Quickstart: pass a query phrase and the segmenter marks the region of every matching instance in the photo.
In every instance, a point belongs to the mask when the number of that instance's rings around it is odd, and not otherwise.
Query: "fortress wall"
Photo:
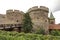
[[[42,6],[38,7],[39,6],[35,6],[31,8],[25,13],[29,13],[29,15],[31,18],[31,20],[33,24],[33,30],[35,31],[40,29],[41,28],[45,29],[45,32],[48,33],[49,26],[48,15],[49,9],[46,7]],[[22,24],[23,22],[24,16],[24,12],[23,11],[15,10],[9,9],[11,10],[7,10],[6,12],[6,16],[7,20],[6,20],[8,24],[8,19],[9,21],[9,22],[13,23],[11,22],[16,23]]]
[[[13,10],[15,11],[10,10],[8,11],[7,9],[6,15],[9,20],[19,23],[22,23],[23,17],[24,19],[23,15],[24,13],[23,12],[18,10]]]

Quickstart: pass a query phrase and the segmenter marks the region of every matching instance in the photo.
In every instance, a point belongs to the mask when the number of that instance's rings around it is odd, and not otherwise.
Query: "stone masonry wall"
[[[23,18],[24,12],[17,10],[12,11],[14,10],[7,10],[6,13],[7,19],[10,19],[8,20],[13,21],[21,24],[24,17]]]
[[[37,7],[39,6],[35,6],[31,8],[26,12],[29,13],[30,16],[33,24],[33,30],[35,31],[41,29],[39,28],[45,29],[45,33],[47,34],[48,33],[49,25],[48,15],[49,9],[47,7],[43,6]],[[0,21],[4,20],[5,19],[6,19],[7,23],[7,24],[11,23],[15,24],[14,23],[22,24],[23,23],[24,15],[23,17],[24,13],[24,12],[17,10],[13,10],[11,9],[6,11],[6,15],[4,16],[3,17],[3,18],[0,17],[1,18]],[[9,19],[10,22],[8,22]],[[4,21],[3,23],[5,23]],[[5,17],[6,18],[4,18],[4,17]]]
[[[31,8],[28,10],[28,14],[29,13],[32,20],[33,26],[33,30],[35,30],[35,31],[41,28],[46,30],[45,31],[47,34],[48,32],[49,23],[48,20],[48,15],[49,9],[46,7],[42,6],[41,5],[39,9],[38,6],[36,6]]]

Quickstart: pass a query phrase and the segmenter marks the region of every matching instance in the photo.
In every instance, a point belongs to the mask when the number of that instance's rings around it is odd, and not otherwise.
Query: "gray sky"
[[[34,6],[45,6],[49,8],[51,13],[51,11],[52,11],[54,15],[54,16],[56,19],[56,23],[60,23],[60,10],[59,12],[60,8],[60,0],[0,0],[0,14],[6,14],[6,10],[11,9],[17,9],[22,11],[25,12],[30,8]]]

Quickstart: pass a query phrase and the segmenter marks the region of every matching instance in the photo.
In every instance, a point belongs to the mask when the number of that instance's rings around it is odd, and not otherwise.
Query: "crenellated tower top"
[[[31,8],[27,11],[29,12],[38,10],[36,11],[41,10],[48,12],[49,12],[49,8],[48,8],[44,6],[39,6],[41,7],[35,6]]]

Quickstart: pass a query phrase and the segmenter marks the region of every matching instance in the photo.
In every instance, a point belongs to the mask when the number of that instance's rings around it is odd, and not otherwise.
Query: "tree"
[[[32,25],[31,19],[29,15],[29,13],[27,13],[23,16],[25,17],[23,21],[23,31],[26,33],[31,32],[32,28],[33,28]]]

